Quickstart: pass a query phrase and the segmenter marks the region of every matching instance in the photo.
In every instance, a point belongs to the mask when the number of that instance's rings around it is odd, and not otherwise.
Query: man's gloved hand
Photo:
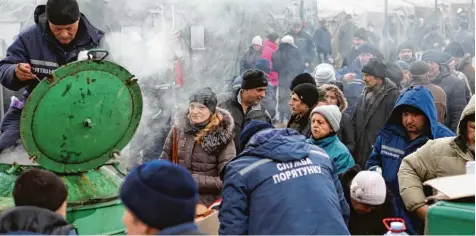
[[[370,171],[374,171],[380,174],[381,175],[382,175],[382,171],[381,167],[377,166],[373,166],[368,169]]]
[[[87,50],[85,50],[80,52],[79,51],[77,61],[82,61],[91,59],[93,58],[89,58],[88,53],[89,51]]]

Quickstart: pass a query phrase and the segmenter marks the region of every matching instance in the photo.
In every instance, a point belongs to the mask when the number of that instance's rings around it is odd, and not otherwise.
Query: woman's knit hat
[[[342,116],[342,114],[338,107],[334,105],[322,105],[324,106],[319,106],[313,109],[310,115],[311,120],[313,115],[313,114],[318,113],[325,117],[327,121],[332,128],[334,132],[338,131],[340,127],[340,123]]]
[[[198,90],[192,94],[189,98],[189,103],[196,102],[202,104],[208,108],[212,113],[215,113],[217,104],[217,97],[210,87],[205,87]]]
[[[384,203],[386,198],[386,187],[385,182],[382,176],[378,172],[372,171],[361,171],[356,175],[352,181],[350,189],[351,198],[360,203],[376,206]]]
[[[320,64],[315,68],[314,73],[314,77],[316,81],[317,84],[325,84],[336,80],[334,67],[332,65],[325,63],[321,64]]]

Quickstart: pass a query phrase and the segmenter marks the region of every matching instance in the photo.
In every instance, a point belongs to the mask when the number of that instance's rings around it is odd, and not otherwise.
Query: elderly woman
[[[348,105],[347,101],[342,91],[335,85],[325,84],[320,87],[325,93],[325,98],[329,105],[336,105],[342,113],[342,117],[340,123],[340,128],[337,132],[338,139],[346,146],[350,153],[353,153],[355,148],[355,139],[354,126],[350,115],[344,112]]]
[[[355,165],[354,159],[346,147],[337,137],[337,132],[339,129],[339,125],[342,115],[338,107],[334,105],[322,105],[324,106],[319,106],[313,109],[310,116],[311,118],[312,136],[307,142],[318,146],[326,151],[330,158],[336,164],[336,171],[339,175]]]
[[[208,206],[218,199],[221,193],[222,185],[219,175],[220,169],[224,167],[226,163],[236,156],[236,151],[233,139],[234,122],[230,114],[226,111],[217,107],[217,98],[215,94],[211,89],[207,87],[199,90],[190,96],[189,103],[188,112],[174,125],[167,138],[161,158],[170,160],[186,167],[192,174],[198,185],[198,189],[200,196],[200,204]]]

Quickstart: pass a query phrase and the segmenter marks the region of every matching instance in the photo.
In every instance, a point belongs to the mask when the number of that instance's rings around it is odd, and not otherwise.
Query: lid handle
[[[109,54],[110,53],[106,50],[102,49],[90,49],[87,54],[88,58],[91,58],[93,60],[101,61],[105,59]],[[102,53],[106,54],[105,55],[99,58],[97,57],[98,53],[100,55]]]

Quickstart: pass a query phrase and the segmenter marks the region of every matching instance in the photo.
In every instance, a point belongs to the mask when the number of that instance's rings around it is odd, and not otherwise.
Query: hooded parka
[[[474,161],[474,150],[469,150],[466,140],[466,127],[469,116],[474,118],[475,112],[475,97],[474,94],[462,113],[458,127],[457,136],[430,140],[423,146],[413,153],[404,158],[398,173],[398,178],[400,194],[407,210],[413,212],[425,205],[425,195],[423,189],[423,184],[425,181],[441,177],[465,174],[466,170],[465,166],[467,161]]]
[[[208,206],[218,199],[221,195],[222,183],[219,177],[219,172],[226,164],[230,160],[236,156],[235,144],[233,140],[234,130],[234,122],[229,112],[217,107],[216,112],[219,122],[216,126],[212,120],[205,128],[209,130],[201,134],[199,131],[197,138],[191,134],[192,126],[188,117],[188,111],[175,126],[177,130],[178,140],[177,150],[179,163],[184,166],[190,171],[197,182],[200,196],[200,203]],[[172,129],[166,140],[161,158],[164,159],[172,160]]]
[[[455,134],[446,127],[438,122],[436,113],[436,109],[433,102],[433,98],[430,91],[422,86],[411,87],[402,92],[396,103],[389,119],[381,130],[375,144],[369,159],[366,164],[366,169],[371,169],[377,166],[382,169],[382,175],[387,186],[394,196],[394,209],[396,217],[402,217],[405,219],[408,232],[413,234],[418,232],[419,222],[416,216],[412,216],[408,215],[399,194],[399,188],[397,176],[398,170],[404,157],[414,152],[429,140],[439,138],[452,136]],[[426,125],[424,133],[414,140],[409,140],[406,130],[402,123],[402,108],[406,106],[411,106],[421,111],[426,118]]]

